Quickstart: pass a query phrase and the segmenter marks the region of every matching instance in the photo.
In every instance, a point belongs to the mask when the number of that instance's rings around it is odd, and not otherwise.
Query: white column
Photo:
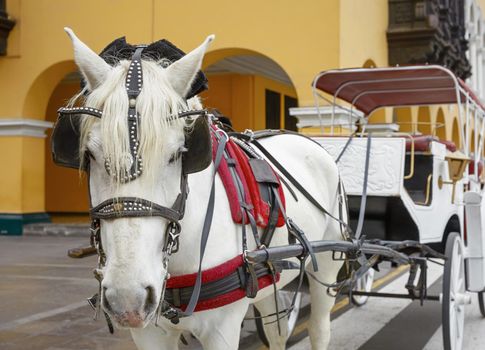
[[[480,63],[481,69],[481,73],[480,77],[482,85],[480,93],[480,97],[485,100],[485,57],[482,52],[482,60]],[[481,49],[484,50],[485,50],[485,49]]]
[[[468,36],[469,44],[469,53],[468,51],[469,62],[471,66],[471,76],[469,80],[469,84],[475,91],[476,89],[477,69],[476,62],[477,64],[476,57],[477,53],[476,46],[476,36],[475,32],[476,28],[474,24],[470,24],[469,29],[468,27],[469,37]]]
[[[477,40],[477,55],[476,68],[475,73],[476,71],[476,76],[477,86],[475,91],[478,93],[478,97],[483,95],[483,47],[481,47],[481,40]]]

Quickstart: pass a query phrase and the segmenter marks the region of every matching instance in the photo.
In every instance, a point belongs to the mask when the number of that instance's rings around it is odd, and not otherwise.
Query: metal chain
[[[179,238],[181,230],[181,226],[179,222],[172,221],[168,225],[166,231],[166,238],[164,246],[162,253],[162,264],[165,271],[165,276],[162,285],[159,304],[157,309],[155,322],[155,326],[159,327],[159,321],[163,311],[164,315],[165,313],[163,309],[164,304],[164,297],[165,295],[167,282],[170,277],[168,270],[169,261],[172,254],[178,252],[179,248]]]

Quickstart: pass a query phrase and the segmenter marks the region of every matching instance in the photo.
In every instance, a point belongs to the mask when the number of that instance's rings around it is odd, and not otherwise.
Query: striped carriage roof
[[[412,66],[377,68],[364,68],[329,70],[319,73],[313,82],[313,87],[332,95],[337,99],[343,100],[353,105],[366,115],[381,107],[442,104],[452,104],[469,101],[485,113],[485,106],[468,85],[447,68],[436,65],[422,65],[418,66]]]

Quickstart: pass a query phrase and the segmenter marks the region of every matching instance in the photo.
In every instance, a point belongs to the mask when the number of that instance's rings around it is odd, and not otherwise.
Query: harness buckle
[[[98,249],[99,241],[99,232],[100,228],[99,221],[97,220],[93,220],[91,224],[90,231],[90,243],[92,247]]]
[[[168,307],[168,309],[164,311],[163,312],[162,314],[163,316],[174,324],[178,324],[180,322],[180,318],[179,311],[176,309],[172,307]]]
[[[248,264],[249,263],[250,263],[247,258],[247,255],[248,251],[249,250],[245,249],[242,254],[243,259],[244,263]]]
[[[167,236],[166,241],[166,247],[165,249],[168,255],[178,252],[179,248],[179,238],[181,230],[181,225],[177,222],[170,222],[168,226],[167,225],[166,236]]]
[[[251,140],[254,138],[254,131],[251,129],[245,129],[243,133],[244,134],[248,136],[250,141]]]

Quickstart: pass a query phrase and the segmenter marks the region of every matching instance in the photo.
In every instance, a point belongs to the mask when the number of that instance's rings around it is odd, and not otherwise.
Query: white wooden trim
[[[43,121],[34,119],[20,118],[10,118],[8,119],[0,119],[0,136],[24,136],[42,138],[46,138],[46,129],[52,128],[53,124],[52,122]]]
[[[349,127],[349,119],[351,120],[350,124],[353,126],[357,120],[363,116],[362,112],[355,110],[352,111],[352,116],[350,116],[350,112],[347,110],[337,106],[334,108],[331,106],[321,106],[318,111],[316,107],[302,107],[290,108],[289,113],[298,119],[297,126],[299,128],[311,127],[330,126],[332,125],[332,113],[335,113],[333,121],[333,125],[336,126]],[[319,120],[321,115],[321,121]]]

